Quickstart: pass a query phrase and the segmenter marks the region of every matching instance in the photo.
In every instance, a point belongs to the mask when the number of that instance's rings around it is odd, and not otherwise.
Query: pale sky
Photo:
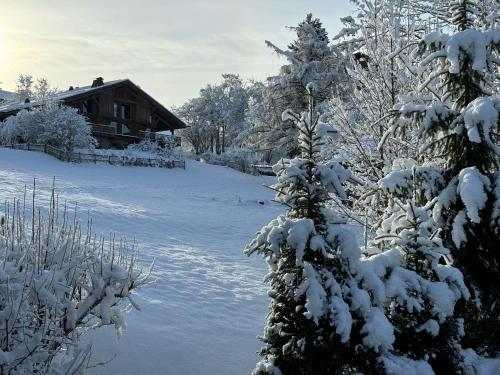
[[[106,81],[128,77],[166,106],[180,105],[189,98],[196,96],[200,88],[211,82],[218,82],[222,73],[235,73],[246,79],[251,78],[261,80],[276,73],[284,61],[274,54],[263,42],[267,39],[284,48],[295,36],[285,26],[296,26],[310,11],[321,20],[331,36],[341,29],[339,18],[352,14],[352,5],[346,0],[111,0],[0,0],[0,88],[13,91],[18,73],[25,73],[47,78],[51,84],[63,90],[71,86],[84,86],[90,84],[95,77],[102,76]]]

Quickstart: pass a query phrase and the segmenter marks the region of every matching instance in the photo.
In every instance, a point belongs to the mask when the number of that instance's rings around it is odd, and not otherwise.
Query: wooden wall
[[[92,123],[108,125],[113,121],[117,123],[118,133],[121,133],[121,123],[126,124],[129,129],[131,135],[138,135],[139,132],[148,129],[154,132],[159,130],[157,126],[157,121],[150,123],[150,117],[152,114],[152,107],[147,98],[136,93],[130,87],[116,87],[101,91],[90,96],[78,100],[68,101],[67,104],[77,108],[81,108],[82,103],[88,100],[92,100],[92,112],[84,113]],[[120,112],[116,118],[114,115],[114,103],[130,106],[130,118],[122,120]]]

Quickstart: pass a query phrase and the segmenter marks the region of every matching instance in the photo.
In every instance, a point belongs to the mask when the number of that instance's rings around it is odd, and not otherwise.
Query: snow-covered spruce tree
[[[378,257],[392,257],[397,254],[399,265],[388,267],[385,285],[388,299],[387,308],[388,317],[395,330],[395,339],[391,353],[382,359],[387,373],[394,374],[403,373],[402,368],[396,372],[393,366],[405,364],[410,367],[418,363],[430,370],[424,374],[432,374],[431,364],[436,374],[455,373],[457,369],[447,359],[455,356],[454,344],[461,338],[461,321],[453,317],[455,305],[460,299],[467,300],[470,295],[460,271],[452,265],[450,250],[444,247],[435,222],[428,207],[418,207],[413,198],[409,197],[404,204],[396,199],[395,204],[387,209],[391,212],[377,231],[376,236],[368,248],[375,247],[383,251]]]
[[[419,48],[417,56],[424,56],[420,63],[421,70],[427,73],[421,86],[424,92],[428,84],[432,84],[443,92],[434,90],[435,99],[430,102],[407,102],[400,106],[396,126],[417,126],[426,144],[421,150],[434,173],[440,174],[442,187],[433,198],[433,218],[442,229],[443,244],[452,251],[455,266],[461,270],[472,295],[469,302],[459,304],[455,315],[464,319],[464,335],[460,344],[481,354],[495,356],[500,350],[500,266],[500,185],[498,133],[500,124],[500,97],[494,95],[498,90],[498,66],[500,47],[500,31],[492,29],[482,31],[470,28],[475,21],[475,7],[472,1],[457,1],[454,7],[454,22],[458,31],[451,35],[432,33],[424,38]],[[404,178],[400,184],[393,184],[393,190],[398,190],[398,186],[408,185]],[[465,368],[465,364],[456,364]]]
[[[269,294],[272,300],[267,319],[267,325],[262,339],[265,344],[260,353],[263,358],[257,365],[252,374],[289,374],[350,374],[360,370],[365,374],[377,373],[376,352],[391,345],[392,330],[381,309],[372,306],[367,292],[359,288],[354,274],[360,266],[360,251],[353,235],[339,223],[339,217],[327,205],[330,193],[346,198],[342,185],[352,174],[336,162],[319,165],[318,160],[323,134],[327,129],[334,129],[320,122],[312,104],[311,85],[309,87],[310,110],[300,116],[290,111],[284,112],[283,117],[294,121],[299,132],[299,144],[301,155],[291,160],[281,160],[274,168],[278,176],[278,183],[272,187],[277,191],[276,199],[289,207],[287,213],[277,218],[261,229],[257,236],[245,249],[247,256],[257,252],[267,260],[270,270],[266,278],[271,287]]]
[[[308,14],[305,19],[295,27],[289,28],[296,33],[296,39],[290,43],[287,49],[282,49],[267,40],[266,44],[281,57],[287,58],[288,63],[280,68],[280,74],[268,78],[265,102],[268,106],[267,111],[271,114],[280,114],[287,109],[291,109],[299,113],[307,110],[308,103],[303,94],[308,83],[314,83],[316,92],[316,103],[318,111],[325,101],[330,99],[337,88],[341,87],[338,82],[345,79],[341,56],[329,46],[329,37],[319,18],[314,18],[312,14]],[[276,122],[271,125],[272,129],[267,136],[268,146],[274,148],[278,156],[292,157],[301,153],[297,143],[297,134],[293,122],[271,115],[269,119]]]

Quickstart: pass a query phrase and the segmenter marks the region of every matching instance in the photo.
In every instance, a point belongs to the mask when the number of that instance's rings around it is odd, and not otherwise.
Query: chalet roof
[[[121,79],[102,83],[101,85],[92,87],[91,85],[83,87],[78,87],[65,91],[58,92],[51,96],[42,100],[33,100],[27,103],[23,102],[11,103],[0,106],[0,112],[5,114],[18,112],[18,111],[42,105],[48,100],[59,102],[63,102],[84,97],[88,95],[111,87],[125,84],[133,86],[133,88],[139,91],[158,107],[173,125],[178,129],[187,127],[185,123],[179,119],[161,104],[143,90],[128,79]]]
[[[70,90],[58,92],[46,99],[42,100],[33,100],[28,103],[22,102],[9,103],[0,107],[0,112],[16,112],[21,110],[38,106],[44,103],[46,100],[61,101],[84,94],[88,94],[113,85],[123,82],[128,80],[122,79],[123,80],[118,80],[106,82],[103,85],[95,87],[89,86],[81,87]]]

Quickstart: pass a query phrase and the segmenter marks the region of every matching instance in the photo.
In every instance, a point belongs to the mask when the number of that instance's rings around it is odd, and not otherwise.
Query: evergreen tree
[[[391,359],[396,355],[401,359],[417,359],[423,363],[430,363],[437,373],[455,373],[453,363],[444,362],[436,364],[436,362],[456,356],[455,344],[461,337],[461,321],[453,317],[456,301],[469,299],[470,294],[464,283],[463,276],[459,270],[453,266],[450,251],[443,244],[436,224],[431,217],[429,207],[418,207],[410,196],[404,204],[395,199],[395,204],[387,209],[390,213],[377,231],[375,239],[371,242],[371,246],[375,246],[386,253],[395,251],[400,254],[400,265],[387,271],[386,285],[390,303],[387,304],[387,313],[395,331],[395,340],[392,353],[384,361],[387,372],[391,373]],[[392,290],[402,288],[406,290],[405,300],[392,294]]]
[[[444,245],[451,250],[455,266],[462,271],[473,298],[458,305],[456,316],[464,320],[464,337],[455,343],[455,355],[451,358],[442,358],[441,364],[454,363],[456,372],[463,371],[470,356],[462,347],[484,355],[496,355],[500,348],[499,332],[500,328],[500,253],[500,220],[500,195],[498,131],[500,124],[500,97],[493,95],[498,88],[498,57],[500,49],[500,31],[491,29],[483,31],[469,28],[476,22],[477,8],[472,1],[461,0],[454,3],[454,22],[458,31],[451,35],[436,33],[429,34],[422,41],[417,56],[424,56],[420,64],[420,70],[426,73],[421,87],[425,89],[430,83],[442,91],[433,91],[434,99],[430,100],[424,97],[417,101],[410,101],[400,106],[394,128],[416,126],[426,143],[420,150],[427,160],[427,167],[418,169],[416,173],[431,169],[432,173],[419,174],[418,178],[423,184],[419,190],[427,193],[422,195],[433,207],[433,218],[441,228]],[[400,181],[394,182],[395,175],[389,176],[390,190],[402,192],[410,186],[408,173],[404,178],[400,172]]]
[[[303,94],[307,85],[311,82],[315,87],[316,107],[319,112],[324,102],[332,97],[340,81],[345,80],[341,56],[329,46],[329,40],[327,32],[318,18],[314,18],[312,14],[308,14],[305,20],[295,27],[289,28],[296,33],[296,39],[284,50],[267,41],[267,45],[280,56],[288,59],[288,64],[282,66],[279,74],[268,78],[266,101],[268,105],[267,112],[280,114],[289,108],[299,113],[307,110],[308,103]],[[268,142],[281,151],[281,156],[293,157],[299,154],[300,150],[297,141],[297,133],[292,121],[270,116],[276,122],[272,124],[272,129],[268,134]]]
[[[331,209],[331,193],[346,200],[343,184],[354,177],[335,160],[325,164],[319,163],[319,154],[324,132],[330,128],[321,122],[311,103],[310,111],[299,116],[287,110],[283,115],[293,119],[300,133],[299,142],[302,156],[289,160],[282,160],[275,167],[279,182],[272,187],[277,191],[277,200],[289,206],[288,212],[269,223],[246,248],[246,254],[260,253],[267,261],[271,270],[266,279],[272,287],[269,295],[272,300],[263,339],[265,345],[260,352],[264,359],[256,366],[254,374],[350,374],[361,372],[366,375],[383,373],[400,374],[404,369],[419,368],[422,374],[434,374],[427,360],[436,354],[443,341],[438,334],[452,316],[457,299],[469,297],[460,272],[449,264],[448,251],[433,231],[434,227],[427,210],[410,203],[404,205],[387,220],[374,244],[384,251],[364,258],[352,234],[342,224],[342,218]],[[450,326],[451,340],[459,335],[458,324]],[[418,341],[407,340],[418,335]]]
[[[245,250],[247,255],[257,252],[267,260],[270,270],[266,278],[271,286],[269,294],[272,300],[263,339],[265,344],[260,353],[263,359],[254,370],[253,374],[349,374],[361,370],[366,374],[375,373],[375,354],[381,347],[386,348],[391,344],[392,331],[381,309],[371,307],[368,294],[360,289],[353,273],[360,260],[360,251],[352,235],[338,223],[339,217],[327,207],[330,191],[342,198],[346,196],[342,184],[351,177],[351,173],[335,162],[322,165],[317,163],[322,140],[321,135],[328,127],[320,122],[317,113],[312,107],[311,84],[309,90],[310,110],[300,116],[288,110],[282,116],[293,120],[300,132],[299,141],[301,155],[291,160],[282,160],[275,167],[279,182],[272,187],[277,191],[277,200],[289,206],[288,214],[280,216],[263,228]],[[378,326],[382,337],[373,337],[369,326]]]

